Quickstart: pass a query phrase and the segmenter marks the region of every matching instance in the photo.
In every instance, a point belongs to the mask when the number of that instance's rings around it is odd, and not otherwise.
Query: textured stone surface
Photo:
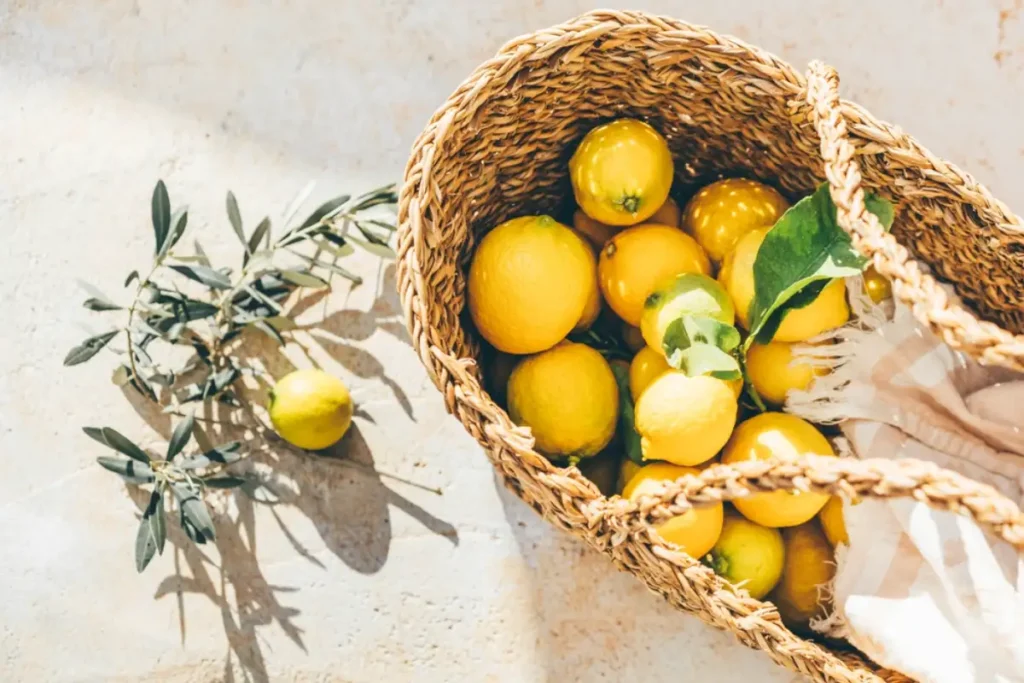
[[[390,479],[281,454],[275,506],[225,501],[217,518],[222,550],[182,550],[180,535],[143,575],[136,575],[131,559],[137,505],[121,485],[93,463],[100,450],[78,430],[82,425],[108,424],[148,443],[161,444],[168,422],[126,400],[107,380],[114,362],[109,353],[73,370],[59,367],[65,351],[102,323],[81,309],[77,277],[117,295],[124,275],[150,258],[147,197],[157,176],[166,179],[174,199],[192,206],[192,230],[216,259],[234,253],[233,237],[223,217],[223,192],[233,188],[251,225],[265,212],[275,215],[310,178],[318,181],[318,196],[397,179],[413,139],[432,111],[469,71],[512,36],[568,18],[591,4],[571,1],[283,0],[108,0],[92,2],[0,2],[0,223],[4,326],[0,342],[0,679],[6,681],[595,681],[789,681],[791,676],[693,618],[675,612],[604,560],[548,526],[496,484],[487,461],[444,408],[421,369],[401,324],[392,270],[364,257],[353,262],[369,284],[329,302],[329,319],[283,352],[261,348],[273,372],[319,363],[347,379],[364,413],[342,448],[353,458],[445,491],[441,498]],[[1024,95],[1021,6],[1006,1],[718,2],[649,0],[645,5],[740,36],[800,65],[817,56],[839,67],[846,95],[912,131],[935,151],[973,171],[1010,205],[1016,204],[1024,141],[1017,111]],[[325,309],[318,305],[306,313],[314,323]]]

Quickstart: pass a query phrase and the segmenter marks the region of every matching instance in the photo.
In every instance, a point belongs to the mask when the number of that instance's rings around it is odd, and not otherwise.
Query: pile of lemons
[[[741,399],[745,381],[684,372],[670,365],[662,341],[681,314],[697,315],[745,330],[754,290],[753,264],[766,233],[790,205],[775,189],[750,179],[721,179],[694,193],[683,209],[670,197],[675,169],[666,139],[645,122],[623,118],[594,128],[582,140],[568,164],[577,207],[570,227],[548,216],[522,216],[498,225],[479,241],[468,277],[468,311],[479,333],[499,352],[487,370],[492,394],[505,403],[513,422],[530,427],[538,450],[552,458],[575,462],[605,490],[635,500],[656,485],[713,464],[814,454],[834,457],[830,442],[812,423],[778,410],[756,411]],[[831,580],[834,546],[846,540],[840,500],[818,493],[778,491],[693,510],[658,525],[660,535],[754,597],[773,600],[787,624],[801,630],[822,608],[818,587]],[[831,282],[811,304],[787,313],[770,343],[750,346],[744,376],[764,402],[781,408],[789,391],[808,388],[819,370],[795,358],[791,346],[846,323],[850,315],[843,280]],[[633,361],[611,360],[589,344],[572,341],[602,318],[614,316],[624,349],[631,349]],[[629,403],[644,465],[622,458],[622,403]],[[885,280],[868,275],[873,298],[886,297]],[[621,396],[613,364],[628,374],[628,396]]]

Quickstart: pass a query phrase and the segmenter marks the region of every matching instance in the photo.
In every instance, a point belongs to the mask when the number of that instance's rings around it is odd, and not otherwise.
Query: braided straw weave
[[[679,21],[635,12],[599,11],[510,42],[465,81],[431,119],[414,146],[401,188],[398,282],[412,342],[450,410],[479,441],[508,486],[547,519],[598,548],[672,604],[734,634],[745,645],[762,650],[781,665],[819,681],[904,681],[903,675],[877,667],[856,652],[800,638],[783,625],[775,608],[723,582],[709,569],[661,541],[650,524],[698,505],[780,488],[840,492],[852,497],[908,496],[937,508],[973,516],[982,526],[1020,550],[1024,549],[1024,516],[1016,505],[990,488],[924,462],[807,458],[794,462],[756,462],[716,466],[669,484],[637,502],[605,497],[574,468],[558,468],[534,450],[530,430],[516,426],[482,387],[478,359],[484,351],[464,312],[467,265],[479,236],[517,214],[564,214],[572,205],[566,164],[578,140],[597,123],[621,116],[645,118],[665,135],[675,156],[678,197],[721,174],[747,175],[767,180],[792,198],[803,196],[827,178],[840,223],[880,272],[893,280],[895,295],[949,344],[988,363],[1024,370],[1024,231],[1018,218],[973,179],[854,104],[839,101],[836,72],[815,62],[806,78],[779,59],[752,46]],[[890,236],[864,208],[863,184],[897,205],[897,221]],[[952,284],[977,315],[953,303],[915,258]]]

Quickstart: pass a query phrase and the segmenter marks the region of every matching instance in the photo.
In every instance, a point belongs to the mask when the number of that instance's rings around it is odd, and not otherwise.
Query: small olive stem
[[[151,280],[162,264],[162,258],[157,258],[154,263],[153,267],[146,277],[140,280],[132,302],[128,310],[127,319],[125,327],[126,343],[132,378],[137,382],[143,382],[138,371],[135,361],[135,348],[132,339],[132,325],[136,309],[140,302],[141,296],[145,287],[151,284]],[[142,392],[148,400],[152,400],[151,396],[147,395],[146,392]]]

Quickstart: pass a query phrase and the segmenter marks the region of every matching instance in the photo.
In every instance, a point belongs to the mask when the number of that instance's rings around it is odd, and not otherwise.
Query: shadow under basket
[[[835,71],[815,62],[805,76],[772,55],[737,40],[672,19],[633,12],[598,11],[515,40],[474,71],[434,115],[415,144],[400,189],[398,286],[413,344],[450,410],[481,444],[509,487],[546,519],[590,543],[673,605],[733,634],[747,646],[765,651],[777,663],[819,681],[903,681],[906,676],[880,668],[851,648],[802,638],[784,627],[775,607],[725,583],[706,567],[658,539],[651,525],[691,507],[785,487],[867,497],[911,496],[934,507],[967,515],[1018,549],[1024,548],[1024,518],[1017,506],[988,487],[925,462],[806,457],[795,462],[756,462],[717,466],[665,485],[663,492],[636,503],[604,496],[574,468],[558,468],[534,450],[530,430],[516,426],[481,386],[481,343],[465,312],[466,273],[475,244],[486,231],[518,215],[548,213],[564,217],[573,204],[567,164],[578,141],[596,124],[619,117],[644,118],[667,138],[676,163],[676,197],[722,175],[754,177],[773,185],[793,200],[828,180],[839,223],[879,271],[893,282],[894,295],[948,344],[984,362],[1024,371],[1024,232],[1019,218],[968,175],[928,152],[910,137],[839,97]],[[864,207],[864,187],[894,202],[897,220],[890,235]],[[934,276],[952,284],[963,304],[949,298]]]

